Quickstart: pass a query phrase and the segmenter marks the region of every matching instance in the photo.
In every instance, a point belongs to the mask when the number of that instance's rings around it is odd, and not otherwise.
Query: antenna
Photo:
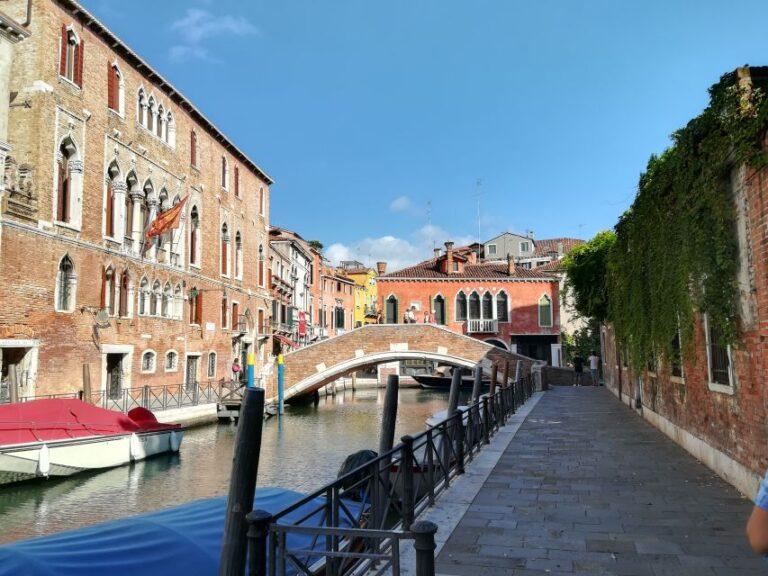
[[[432,207],[431,200],[427,200],[427,210],[428,228],[430,232],[430,236],[432,233],[432,222],[431,217]],[[434,249],[436,245],[435,240],[432,236],[430,239],[431,240],[433,249]]]
[[[480,204],[481,190],[482,180],[478,178],[476,182],[476,189],[477,213],[478,245],[481,243],[481,226],[480,217],[481,219]]]

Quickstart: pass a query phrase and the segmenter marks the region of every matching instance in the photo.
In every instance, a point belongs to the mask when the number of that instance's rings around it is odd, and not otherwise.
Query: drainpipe
[[[31,24],[32,18],[32,0],[28,0],[27,4],[26,17],[25,21],[22,24],[22,26],[27,27]]]

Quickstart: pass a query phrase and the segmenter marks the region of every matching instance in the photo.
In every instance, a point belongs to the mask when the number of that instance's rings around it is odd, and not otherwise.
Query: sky
[[[633,201],[639,176],[651,155],[667,148],[670,134],[700,112],[707,103],[707,90],[722,74],[743,64],[768,65],[768,3],[763,0],[526,0],[386,0],[287,1],[181,0],[83,0],[83,4],[195,103],[210,119],[276,181],[271,190],[271,222],[322,242],[330,260],[388,261],[390,271],[429,256],[434,245],[486,240],[503,231],[533,232],[536,238],[589,237],[612,226]]]

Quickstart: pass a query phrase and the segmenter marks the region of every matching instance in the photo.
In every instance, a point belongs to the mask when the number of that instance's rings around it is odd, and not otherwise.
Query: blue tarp
[[[0,546],[0,576],[166,576],[178,574],[186,576],[217,576],[226,505],[226,496],[192,502],[152,513],[139,515],[48,536]],[[301,493],[273,488],[258,488],[254,508],[276,513],[302,498]],[[281,524],[297,521],[325,502],[319,498],[281,519]],[[310,548],[312,537],[291,535],[287,541],[290,548]],[[345,505],[353,515],[359,514],[360,504],[345,501]],[[301,525],[319,525],[322,516],[317,514]],[[324,539],[320,538],[319,545],[324,547]],[[342,522],[342,526],[351,526],[350,522]]]

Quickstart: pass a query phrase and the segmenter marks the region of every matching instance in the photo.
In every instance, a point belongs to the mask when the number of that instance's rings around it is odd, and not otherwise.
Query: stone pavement
[[[557,388],[543,394],[501,456],[437,557],[437,574],[480,576],[491,574],[522,576],[587,574],[637,576],[746,576],[768,574],[768,563],[752,554],[743,531],[752,503],[621,403],[605,388]]]

